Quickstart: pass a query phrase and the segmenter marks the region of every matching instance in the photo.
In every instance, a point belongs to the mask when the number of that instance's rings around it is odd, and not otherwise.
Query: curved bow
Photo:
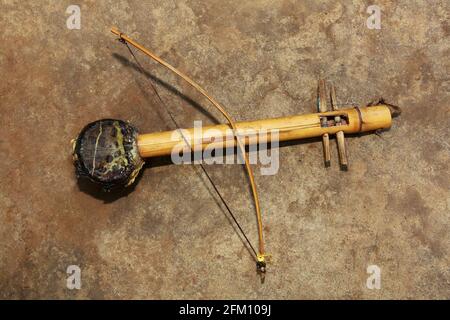
[[[267,256],[265,250],[263,232],[262,218],[259,198],[253,172],[247,155],[245,151],[245,148],[238,135],[236,124],[228,112],[210,95],[198,84],[186,75],[138,43],[121,32],[116,28],[112,28],[111,32],[119,36],[120,40],[124,42],[132,45],[139,50],[183,79],[205,97],[226,119],[234,134],[234,137],[244,160],[247,174],[250,184],[254,201],[258,226],[259,248],[258,253],[255,252],[256,256],[257,268],[261,273],[265,273],[266,269],[266,260]]]

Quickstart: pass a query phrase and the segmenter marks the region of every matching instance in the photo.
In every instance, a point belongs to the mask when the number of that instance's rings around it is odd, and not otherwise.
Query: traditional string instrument
[[[336,135],[340,165],[342,170],[348,170],[348,162],[345,144],[345,134],[353,134],[390,128],[392,117],[400,113],[394,106],[383,103],[366,107],[348,106],[337,109],[336,95],[334,86],[330,84],[330,96],[327,92],[327,83],[323,80],[319,81],[317,105],[317,113],[243,122],[235,122],[225,109],[201,87],[187,76],[118,30],[113,28],[111,32],[119,36],[119,40],[127,46],[140,68],[142,68],[128,44],[130,44],[160,64],[164,66],[185,80],[211,102],[223,115],[229,123],[206,127],[204,132],[213,132],[196,138],[193,129],[181,131],[170,111],[166,109],[178,130],[141,134],[134,126],[122,120],[108,119],[99,120],[85,126],[73,143],[73,157],[78,177],[87,177],[94,182],[102,185],[106,191],[116,187],[125,187],[132,184],[145,163],[143,159],[170,155],[176,145],[184,142],[193,152],[217,141],[222,146],[234,146],[243,158],[248,175],[254,201],[258,225],[259,247],[255,249],[242,229],[203,165],[200,166],[242,233],[254,254],[258,271],[263,275],[266,270],[266,261],[268,256],[265,251],[262,219],[259,198],[251,167],[245,149],[245,145],[258,142],[258,132],[276,132],[279,140],[284,141],[315,137],[322,137],[325,167],[330,165],[330,135]],[[248,131],[254,132],[254,139],[241,137]],[[328,102],[331,107],[328,111]],[[156,93],[156,88],[152,85]]]

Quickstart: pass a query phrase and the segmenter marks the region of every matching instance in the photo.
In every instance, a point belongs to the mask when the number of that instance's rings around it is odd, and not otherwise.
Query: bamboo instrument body
[[[285,117],[243,122],[236,122],[237,132],[246,145],[259,142],[258,135],[262,133],[267,133],[267,142],[271,141],[273,132],[278,132],[278,141],[284,141],[323,136],[325,134],[333,135],[341,132],[348,134],[386,129],[391,126],[391,110],[385,105],[379,105],[356,108],[350,108],[333,111]],[[202,133],[200,137],[195,135],[195,128],[185,129],[181,132],[177,130],[151,133],[138,135],[137,142],[140,156],[144,158],[170,155],[176,146],[188,142],[196,150],[207,148],[231,147],[235,146],[235,139],[229,126],[224,124],[202,127]],[[340,125],[334,125],[334,119],[337,115],[343,120]]]

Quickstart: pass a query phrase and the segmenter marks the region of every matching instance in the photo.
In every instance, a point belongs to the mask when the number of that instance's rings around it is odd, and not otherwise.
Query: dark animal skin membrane
[[[133,183],[144,163],[143,159],[139,155],[137,144],[137,139],[138,131],[131,125],[121,120],[107,119],[103,119],[88,124],[74,141],[73,150],[74,165],[75,165],[77,177],[87,177],[92,181],[101,185],[106,192],[116,187],[127,186]]]

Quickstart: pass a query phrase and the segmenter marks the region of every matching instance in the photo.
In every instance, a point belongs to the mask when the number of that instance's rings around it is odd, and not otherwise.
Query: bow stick
[[[224,108],[221,104],[209,94],[198,84],[189,77],[168,63],[158,56],[123,33],[116,28],[112,28],[111,32],[119,37],[122,42],[131,44],[134,47],[152,59],[168,69],[180,77],[202,94],[226,119],[234,134],[234,138],[237,144],[238,148],[244,160],[244,163],[252,192],[255,208],[258,227],[258,231],[259,249],[257,254],[255,251],[256,257],[257,270],[262,274],[266,272],[266,259],[268,256],[265,252],[265,247],[263,233],[263,225],[259,197],[251,166],[243,144],[237,133],[237,127],[235,122],[229,113]],[[202,167],[205,173],[229,211],[231,212],[204,168]],[[233,218],[241,230],[242,231],[233,214]],[[244,233],[243,233],[250,245],[251,245]]]

